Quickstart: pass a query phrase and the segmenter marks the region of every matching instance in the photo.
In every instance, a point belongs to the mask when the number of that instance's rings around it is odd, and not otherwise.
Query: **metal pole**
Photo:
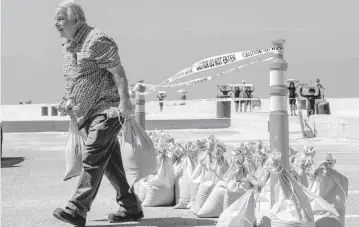
[[[146,119],[145,112],[145,95],[141,94],[139,94],[145,92],[145,87],[140,84],[143,83],[143,80],[139,80],[138,82],[137,80],[138,86],[138,87],[135,98],[135,119],[138,124],[144,129],[145,129],[145,123]]]
[[[281,163],[284,168],[289,168],[289,127],[287,107],[287,92],[287,79],[284,72],[287,71],[288,66],[287,62],[283,58],[283,45],[286,41],[283,39],[278,39],[271,42],[277,50],[274,55],[274,59],[270,66],[270,111],[269,120],[270,142],[270,151],[275,149],[281,152]],[[278,180],[277,174],[271,174],[271,206],[273,206],[276,201],[274,190],[276,184]]]

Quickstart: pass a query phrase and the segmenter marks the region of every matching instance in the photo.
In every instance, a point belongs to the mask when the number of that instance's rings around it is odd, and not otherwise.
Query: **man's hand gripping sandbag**
[[[131,188],[133,188],[134,183],[151,174],[155,172],[157,167],[157,163],[156,152],[152,140],[146,132],[133,118],[133,117],[128,116],[124,123],[124,130],[122,135],[120,139],[121,150],[121,154],[124,168],[128,182]]]

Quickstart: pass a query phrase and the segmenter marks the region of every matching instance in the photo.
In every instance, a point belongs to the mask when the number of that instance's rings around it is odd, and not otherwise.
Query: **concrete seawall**
[[[231,119],[222,119],[215,118],[211,119],[175,119],[153,120],[146,120],[146,130],[152,130],[156,129],[160,130],[179,129],[208,129],[229,128],[231,124]],[[42,120],[28,121],[23,120],[23,121],[2,121],[3,129],[4,133],[10,133],[49,132],[68,132],[69,128],[69,120]]]
[[[318,137],[353,140],[359,140],[359,117],[345,117],[330,115],[314,115],[311,121],[315,128]]]

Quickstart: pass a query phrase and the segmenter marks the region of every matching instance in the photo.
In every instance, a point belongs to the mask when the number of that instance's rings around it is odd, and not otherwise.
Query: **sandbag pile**
[[[344,212],[343,212],[347,190],[347,182],[345,178],[332,169],[335,161],[331,154],[327,154],[326,159],[315,171],[312,179],[308,188],[300,183],[299,179],[295,179],[292,173],[280,165],[281,152],[275,151],[267,153],[268,158],[263,167],[261,177],[257,178],[253,175],[249,174],[246,179],[249,183],[249,189],[220,215],[217,226],[235,226],[239,223],[243,226],[259,226],[263,227],[272,226],[291,226],[295,227],[300,226],[322,226],[339,227],[344,226]],[[270,206],[269,194],[263,195],[266,190],[270,187],[269,180],[270,175],[276,176],[278,180],[273,189],[276,203],[272,206]],[[313,147],[305,147],[305,155],[313,157],[315,153]],[[338,185],[333,187],[333,181]],[[324,195],[332,194],[330,198]],[[324,179],[329,177],[333,180]],[[302,164],[303,155],[300,160]],[[337,186],[341,190],[336,190]]]
[[[226,146],[212,134],[208,139],[185,142],[177,142],[171,136],[160,131],[149,132],[156,151],[158,164],[156,172],[138,182],[136,191],[144,206],[172,206],[176,209],[188,209],[199,217],[213,218],[220,217],[217,226],[238,226],[238,222],[245,226],[330,226],[344,227],[345,204],[348,191],[348,179],[333,169],[335,160],[331,154],[327,154],[325,161],[318,164],[314,160],[316,152],[314,147],[304,147],[303,151],[297,151],[290,147],[290,164],[287,170],[280,163],[281,155],[279,151],[265,149],[261,141],[244,143],[234,148],[228,164],[226,157]],[[273,189],[276,203],[271,206],[270,201],[271,191],[270,176],[274,176],[278,179]]]

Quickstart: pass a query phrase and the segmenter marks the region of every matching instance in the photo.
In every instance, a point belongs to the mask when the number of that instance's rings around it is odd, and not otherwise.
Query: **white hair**
[[[65,0],[58,4],[58,11],[63,10],[67,12],[68,18],[68,19],[73,20],[77,20],[81,22],[86,22],[86,18],[83,10],[82,7],[73,0]]]

